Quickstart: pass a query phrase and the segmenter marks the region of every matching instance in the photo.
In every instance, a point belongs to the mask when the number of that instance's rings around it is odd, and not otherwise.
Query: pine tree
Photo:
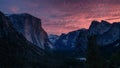
[[[110,57],[109,68],[120,68],[120,49],[119,51],[120,47],[120,40],[119,43],[119,47],[117,48],[119,48],[117,52],[113,53],[111,59]]]
[[[104,65],[103,59],[100,55],[100,52],[98,44],[97,46],[96,36],[95,35],[90,37],[89,36],[88,41],[87,54],[87,61],[86,65],[87,63],[87,68],[104,68],[103,63]]]
[[[111,58],[110,61],[109,68],[120,68],[120,52],[116,52],[118,53],[114,53]]]

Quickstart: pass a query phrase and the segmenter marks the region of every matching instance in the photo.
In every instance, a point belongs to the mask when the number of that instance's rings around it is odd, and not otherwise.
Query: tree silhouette
[[[104,64],[102,56],[101,58],[99,47],[96,40],[96,36],[94,34],[92,37],[91,35],[88,39],[88,43],[87,52],[87,58],[86,65],[87,63],[87,68],[104,68]]]

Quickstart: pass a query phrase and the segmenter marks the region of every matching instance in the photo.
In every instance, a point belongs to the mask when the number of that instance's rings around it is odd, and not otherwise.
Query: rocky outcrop
[[[97,44],[102,47],[104,48],[105,47],[107,48],[109,52],[113,52],[109,50],[112,48],[114,48],[111,50],[115,50],[114,47],[116,47],[116,44],[119,48],[120,44],[119,45],[120,41],[117,40],[120,40],[120,23],[118,22],[117,22],[110,24],[109,22],[101,20],[103,21],[100,22],[96,21],[92,21],[91,25],[90,25],[89,29],[82,29],[75,31],[70,32],[67,34],[62,34],[59,38],[54,44],[54,48],[57,50],[58,49],[63,50],[65,49],[72,50],[74,49],[79,51],[80,53],[80,55],[84,55],[87,49],[86,46],[87,48],[88,42],[88,37],[94,35],[96,35],[97,39]],[[111,45],[112,44],[114,45]]]
[[[120,39],[120,23],[118,22],[111,24],[109,22],[103,21],[99,22],[95,21],[93,21],[89,29],[89,35],[97,35],[97,43],[101,46],[107,45],[114,42],[119,39]]]
[[[109,30],[111,28],[111,24],[109,22],[101,20],[103,21],[100,22],[96,21],[92,21],[92,22],[89,28],[89,33],[90,35],[94,34],[99,35],[97,34],[102,34]]]
[[[56,35],[50,34],[48,37],[51,42],[51,43],[55,43],[57,39],[58,41],[59,37],[60,36]]]
[[[42,27],[41,22],[41,20],[29,14],[24,13],[22,14],[13,14],[8,16],[13,26],[17,31],[23,35],[24,35],[24,36],[27,40],[31,42],[35,45],[36,45],[41,48],[44,49],[46,48],[44,47],[48,47],[52,48],[50,41],[49,41],[47,33],[46,33]]]
[[[36,66],[37,62],[39,64],[43,63],[43,65],[45,60],[42,60],[47,58],[47,54],[41,49],[39,47],[35,46],[24,38],[24,36],[16,31],[12,26],[11,22],[10,21],[4,14],[0,12],[0,67],[3,68],[24,68],[28,67],[28,68],[33,66],[34,68],[34,63]],[[33,65],[30,64],[32,63]]]

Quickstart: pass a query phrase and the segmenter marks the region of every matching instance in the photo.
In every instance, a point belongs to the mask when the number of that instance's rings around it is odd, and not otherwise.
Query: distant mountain
[[[102,34],[106,32],[110,29],[112,24],[108,23],[110,22],[104,21],[103,20],[100,22],[96,21],[92,21],[92,22],[89,28],[89,33],[90,35],[94,34],[99,35],[97,34]]]
[[[95,21],[93,21],[89,29],[89,34],[91,35],[95,34],[93,35],[97,35],[97,43],[101,46],[107,45],[111,43],[114,43],[115,41],[120,39],[120,22],[118,22],[111,24],[109,22],[103,21],[99,22]]]
[[[51,42],[54,43],[55,43],[58,38],[59,40],[59,36],[57,35],[50,34],[48,37]]]
[[[116,22],[112,24],[108,23],[110,22],[104,21],[103,20],[100,22],[96,21],[92,21],[91,25],[90,25],[89,29],[82,29],[70,32],[68,34],[64,34],[60,35],[59,39],[56,40],[56,42],[54,42],[54,49],[57,50],[78,50],[77,53],[79,50],[79,54],[82,56],[86,56],[85,55],[87,48],[86,48],[88,44],[88,36],[96,35],[97,37],[97,41],[98,45],[104,48],[105,47],[109,47],[106,49],[110,51],[110,50],[112,47],[114,51],[115,49],[113,48],[117,46],[115,45],[120,46],[120,41],[117,40],[120,40],[120,22]],[[113,44],[112,46],[110,45]]]
[[[44,49],[45,49],[45,47],[53,48],[52,47],[52,45],[48,38],[48,35],[47,34],[42,27],[41,22],[41,20],[29,14],[25,13],[21,14],[18,14],[6,15],[10,20],[13,26],[17,31],[23,35],[24,35],[25,38],[29,41],[35,45],[36,45],[41,48]]]

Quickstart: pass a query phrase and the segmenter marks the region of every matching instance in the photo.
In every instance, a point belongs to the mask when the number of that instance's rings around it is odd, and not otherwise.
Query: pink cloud
[[[49,34],[51,33],[55,34],[68,33],[70,31],[76,30],[82,28],[89,28],[89,24],[90,25],[92,20],[98,20],[98,21],[102,20],[106,20],[110,22],[119,21],[120,21],[120,4],[120,0],[89,0],[22,0],[22,3],[21,1],[16,5],[18,5],[17,7],[15,6],[10,7],[10,9],[9,10],[14,13],[21,12],[26,12],[31,14],[41,19],[42,20],[42,24],[44,28]]]
[[[12,11],[14,13],[18,13],[19,12],[19,8],[14,6],[12,6],[11,8],[10,6],[10,11]]]

